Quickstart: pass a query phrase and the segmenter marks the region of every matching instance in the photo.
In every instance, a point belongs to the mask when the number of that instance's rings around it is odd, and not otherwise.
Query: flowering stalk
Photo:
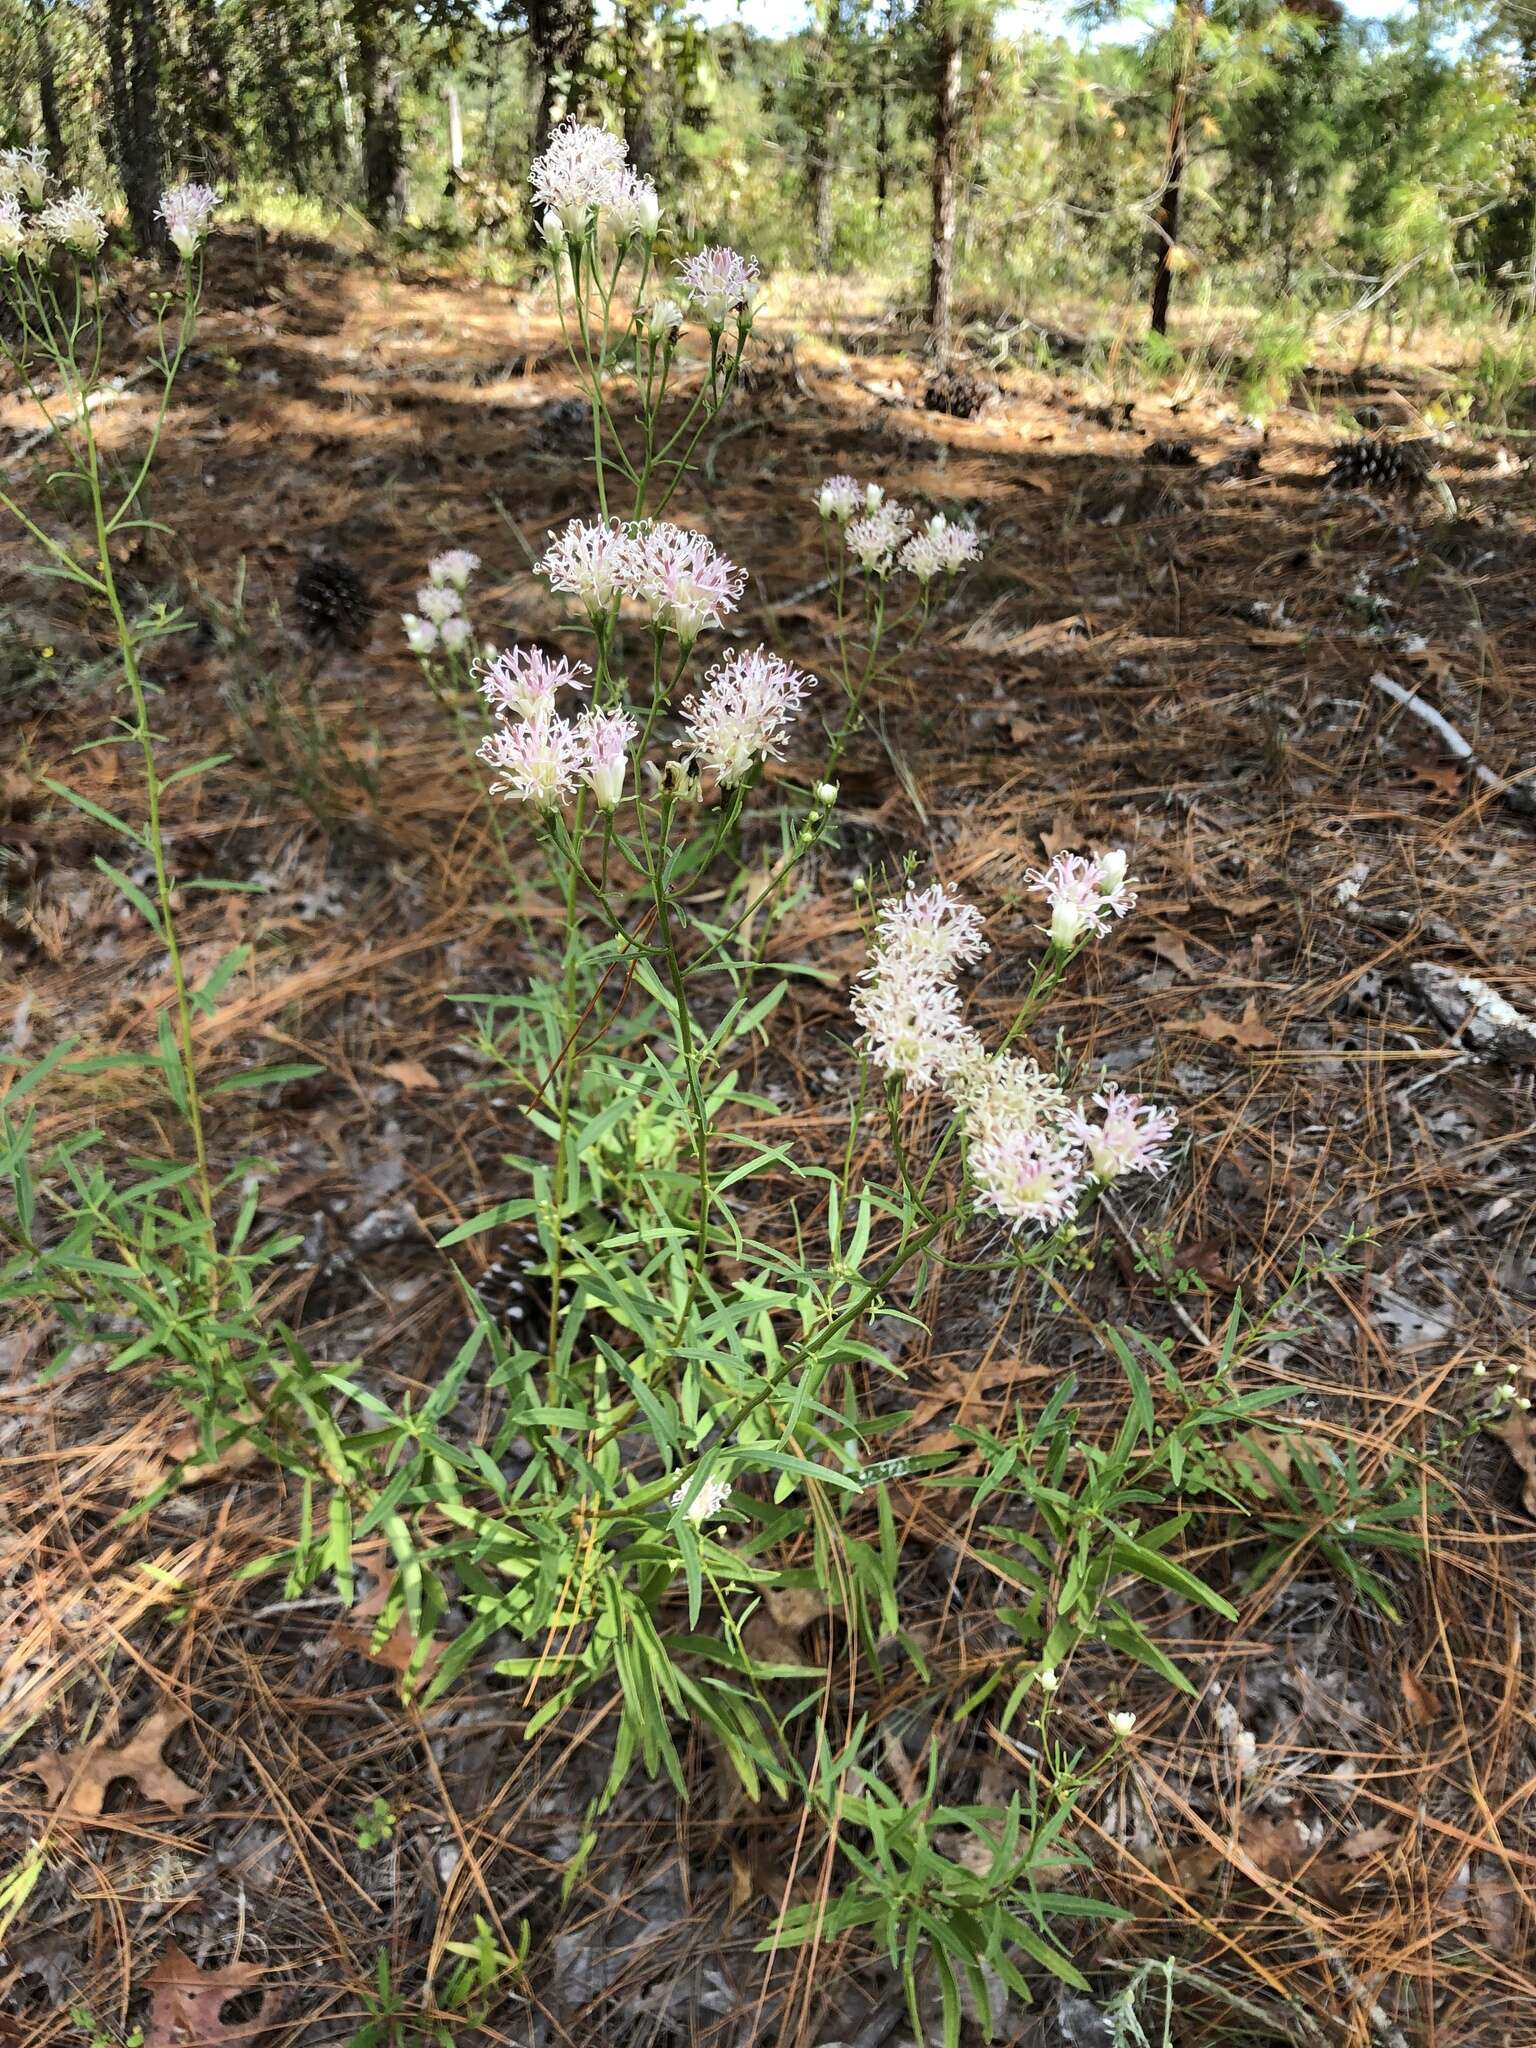
[[[193,1004],[176,928],[171,877],[162,828],[163,787],[139,656],[145,641],[175,627],[163,624],[150,631],[129,619],[118,587],[110,542],[139,506],[159,444],[174,384],[194,330],[201,295],[202,245],[217,198],[207,187],[172,187],[160,206],[181,257],[179,312],[172,337],[168,319],[179,295],[165,293],[157,306],[156,339],[161,391],[138,470],[108,508],[108,482],[93,422],[104,344],[104,288],[98,262],[106,236],[104,215],[80,189],[47,200],[44,155],[31,151],[29,165],[19,167],[15,152],[0,167],[0,290],[20,317],[19,338],[4,341],[7,353],[58,440],[71,452],[72,474],[83,488],[91,513],[93,568],[85,568],[67,539],[50,534],[0,490],[0,503],[47,552],[57,571],[105,605],[111,617],[133,714],[123,732],[140,750],[147,816],[141,842],[152,861],[155,889],[153,926],[165,947],[174,989],[179,1102],[191,1136],[199,1201],[211,1232],[213,1201],[192,1025]],[[36,374],[45,364],[70,402],[62,411],[50,410]]]

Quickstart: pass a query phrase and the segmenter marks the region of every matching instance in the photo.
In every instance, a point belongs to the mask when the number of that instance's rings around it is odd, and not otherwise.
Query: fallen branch
[[[1467,741],[1442,713],[1411,689],[1379,670],[1369,678],[1372,684],[1435,731],[1451,754],[1470,768],[1476,778],[1513,809],[1527,816],[1536,816],[1536,784],[1531,780],[1536,770],[1524,770],[1515,782],[1501,777],[1478,758]]]

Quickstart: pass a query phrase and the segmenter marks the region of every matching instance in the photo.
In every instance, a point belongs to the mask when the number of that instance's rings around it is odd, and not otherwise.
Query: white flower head
[[[473,636],[473,624],[467,617],[460,613],[444,619],[439,628],[440,639],[444,647],[450,650],[460,649],[468,645]]]
[[[440,627],[448,619],[462,613],[463,605],[459,590],[450,585],[440,585],[433,583],[419,588],[416,593],[416,604],[418,613]]]
[[[1117,1737],[1123,1738],[1129,1736],[1136,1723],[1136,1714],[1128,1710],[1122,1710],[1109,1714],[1108,1719],[1110,1728]]]
[[[34,208],[42,203],[46,187],[48,152],[43,146],[11,148],[0,153],[0,199],[21,195]]]
[[[949,885],[937,883],[921,890],[909,887],[903,897],[885,900],[877,910],[878,965],[883,968],[897,962],[943,978],[953,975],[961,966],[974,964],[990,949],[982,935],[983,919],[976,907],[960,899]]]
[[[435,555],[429,562],[429,580],[433,586],[449,586],[463,593],[470,578],[481,565],[480,557],[470,550],[454,548]]]
[[[1145,1173],[1156,1179],[1169,1170],[1169,1145],[1177,1120],[1174,1112],[1160,1109],[1110,1083],[1091,1100],[1101,1113],[1097,1120],[1090,1118],[1080,1106],[1066,1117],[1064,1127],[1087,1152],[1090,1169],[1096,1180],[1109,1183],[1134,1173]]]
[[[686,1509],[687,1519],[696,1526],[716,1516],[724,1507],[732,1490],[730,1481],[722,1478],[706,1480],[697,1490],[695,1497]],[[675,1508],[683,1507],[693,1482],[690,1478],[679,1485],[669,1497],[669,1504]]]
[[[551,544],[536,569],[549,580],[552,588],[575,596],[594,617],[604,615],[621,596],[634,588],[640,566],[639,549],[632,533],[616,522],[584,522],[573,519],[559,536],[550,535]]]
[[[779,756],[791,722],[815,678],[791,668],[783,659],[761,647],[747,654],[733,650],[706,676],[706,687],[698,697],[688,696],[683,706],[689,749],[701,767],[714,772],[725,789],[741,782],[758,760]]]
[[[1044,871],[1031,871],[1029,879],[1033,893],[1046,895],[1050,905],[1049,937],[1060,947],[1069,947],[1085,936],[1103,936],[1114,918],[1125,916],[1135,905],[1136,895],[1126,882],[1126,855],[1118,849],[1100,859],[1067,852],[1058,853]]]
[[[575,792],[583,760],[582,744],[573,725],[562,717],[551,715],[512,724],[502,724],[480,744],[479,757],[500,772],[490,785],[492,794],[532,804],[545,811],[553,810]]]
[[[890,573],[912,523],[912,514],[908,509],[892,501],[885,501],[848,526],[844,540],[849,553],[861,569],[882,577]]]
[[[27,229],[19,201],[13,194],[0,197],[0,260],[11,262],[17,261],[26,245]]]
[[[647,310],[645,317],[647,330],[651,339],[658,342],[664,341],[678,332],[686,317],[686,309],[676,298],[665,296],[654,301]]]
[[[1017,1126],[1004,1124],[990,1129],[970,1146],[969,1163],[980,1207],[991,1209],[1014,1231],[1029,1223],[1051,1230],[1071,1216],[1082,1188],[1081,1154],[1071,1142],[1037,1124]]]
[[[704,625],[719,627],[725,614],[735,610],[747,577],[703,535],[665,522],[650,522],[636,530],[632,594],[648,607],[657,626],[674,633],[685,647],[691,646]]]
[[[638,735],[638,724],[625,712],[593,709],[586,712],[577,720],[575,728],[582,751],[581,775],[591,788],[601,809],[611,812],[621,799],[626,774],[628,750]]]
[[[529,177],[535,206],[552,211],[569,235],[580,235],[596,211],[612,199],[619,176],[628,174],[627,152],[622,138],[603,128],[569,120],[556,130],[543,154],[534,161]]]
[[[515,647],[496,655],[488,664],[479,688],[487,703],[503,715],[534,722],[553,715],[559,691],[565,687],[582,694],[588,686],[581,678],[590,677],[591,671],[584,663],[572,663],[564,656],[551,656],[539,647]]]
[[[601,217],[620,240],[628,240],[639,237],[649,241],[657,232],[660,209],[656,188],[650,180],[627,168],[614,173],[609,192],[599,203]]]
[[[744,312],[751,307],[760,270],[755,259],[745,258],[729,247],[714,245],[678,262],[682,287],[708,329],[718,331],[732,312]]]
[[[187,182],[168,188],[163,194],[157,214],[165,225],[170,239],[184,260],[190,260],[206,235],[212,215],[219,203],[219,195],[214,189],[202,183]]]
[[[952,982],[903,960],[879,960],[855,988],[850,1006],[871,1059],[882,1069],[903,1079],[909,1092],[929,1089],[970,1054],[976,1037],[962,1021],[960,993]]]
[[[439,635],[436,623],[412,613],[406,613],[401,616],[409,650],[418,655],[425,655],[431,652],[437,644]]]
[[[1048,1695],[1054,1694],[1059,1688],[1061,1678],[1053,1666],[1042,1666],[1037,1674],[1037,1681],[1042,1691]]]
[[[102,211],[83,190],[77,188],[44,208],[39,216],[39,226],[47,240],[70,249],[79,256],[89,259],[98,255],[106,237],[106,226]]]
[[[872,508],[867,503],[865,487],[850,475],[838,474],[826,479],[812,496],[821,517],[846,526],[857,512]]]
[[[971,528],[950,523],[941,515],[936,515],[927,525],[907,540],[900,553],[900,565],[925,584],[939,574],[951,575],[967,564],[978,559],[981,552],[981,541]]]
[[[1064,1090],[1031,1056],[1005,1051],[962,1064],[949,1079],[949,1093],[963,1114],[971,1137],[978,1141],[1005,1129],[1038,1128],[1058,1132],[1069,1110]]]

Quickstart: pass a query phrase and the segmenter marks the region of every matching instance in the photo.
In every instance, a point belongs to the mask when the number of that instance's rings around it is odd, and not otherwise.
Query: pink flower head
[[[539,647],[515,647],[496,656],[487,666],[479,688],[489,704],[500,713],[535,722],[553,715],[558,692],[564,687],[583,693],[588,685],[579,678],[590,676],[590,669],[583,663],[572,664],[563,656],[551,656]]]
[[[78,256],[93,258],[99,253],[106,237],[105,219],[101,210],[82,189],[77,188],[43,208],[36,222],[46,240],[69,247]]]
[[[555,131],[542,155],[533,162],[529,178],[535,206],[552,210],[569,233],[580,234],[593,211],[610,202],[620,177],[628,174],[626,149],[622,138],[601,127],[581,124],[572,118]]]
[[[879,965],[883,968],[898,961],[936,976],[950,976],[962,965],[974,964],[989,949],[982,935],[982,917],[976,908],[960,899],[950,887],[938,882],[923,890],[909,888],[903,897],[888,899],[877,910],[877,941]]]
[[[678,267],[683,288],[707,327],[718,332],[731,312],[748,310],[755,291],[760,269],[755,259],[745,258],[729,247],[713,246],[679,262]]]
[[[1137,900],[1126,880],[1126,855],[1119,849],[1100,859],[1067,852],[1057,854],[1045,871],[1032,871],[1029,878],[1033,893],[1047,896],[1051,911],[1049,934],[1054,944],[1067,949],[1085,936],[1103,936],[1114,918],[1126,915]]]
[[[562,717],[551,715],[500,726],[480,744],[479,757],[500,772],[490,785],[491,793],[535,805],[543,811],[553,810],[574,793],[583,762],[583,746],[573,725]]]
[[[584,522],[573,519],[559,536],[551,536],[551,544],[536,570],[548,579],[553,589],[574,595],[595,617],[606,613],[619,598],[634,587],[640,568],[639,547],[632,533],[617,522]]]
[[[219,194],[212,188],[202,183],[188,182],[169,188],[163,193],[158,215],[165,225],[170,240],[184,259],[190,260],[206,234],[212,215],[219,203]]]
[[[867,501],[865,487],[849,474],[838,474],[826,479],[812,496],[821,517],[846,526],[856,513],[874,509]]]
[[[980,1207],[991,1209],[1014,1230],[1031,1223],[1052,1229],[1071,1215],[1083,1186],[1081,1154],[1072,1142],[1040,1125],[1003,1125],[971,1145],[969,1163]]]
[[[790,668],[782,659],[761,647],[750,653],[731,652],[706,675],[706,687],[699,697],[688,696],[683,705],[689,749],[702,767],[713,771],[726,789],[742,781],[757,760],[779,755],[791,721],[815,678]]]
[[[1064,1125],[1073,1139],[1086,1149],[1092,1175],[1101,1182],[1111,1182],[1133,1173],[1145,1173],[1157,1179],[1170,1168],[1169,1143],[1177,1121],[1174,1112],[1160,1109],[1110,1083],[1091,1100],[1102,1113],[1098,1121],[1091,1120],[1080,1107],[1070,1113]]]
[[[580,772],[591,788],[600,807],[606,811],[614,810],[622,794],[627,765],[627,751],[637,737],[638,727],[635,720],[624,712],[593,709],[586,712],[576,721],[575,730],[582,752]]]
[[[952,982],[900,957],[887,960],[879,958],[854,991],[850,1008],[862,1031],[865,1048],[877,1066],[904,1078],[908,1091],[923,1091],[948,1074],[976,1050],[975,1034],[962,1022],[959,991]]]
[[[663,522],[651,523],[636,532],[638,568],[633,593],[650,608],[656,624],[675,633],[684,646],[690,646],[704,625],[719,627],[725,614],[734,610],[747,581],[744,573],[718,551],[706,536]]]

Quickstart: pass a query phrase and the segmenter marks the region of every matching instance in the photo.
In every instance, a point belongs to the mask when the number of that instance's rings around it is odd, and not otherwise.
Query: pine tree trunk
[[[135,246],[143,256],[165,245],[156,210],[163,184],[158,108],[159,56],[154,0],[108,0],[106,23],[114,163],[125,194]]]
[[[877,219],[883,221],[888,194],[890,158],[889,125],[889,78],[883,53],[879,60],[877,95],[875,149],[875,188]]]
[[[37,79],[44,136],[54,176],[62,175],[65,156],[59,109],[55,66],[49,24],[49,0],[31,0]]]
[[[1185,15],[1186,36],[1170,106],[1164,181],[1154,217],[1154,243],[1155,265],[1150,312],[1151,332],[1166,337],[1179,224],[1183,182],[1188,160],[1188,107],[1191,84],[1198,57],[1204,0],[1181,0],[1181,10]]]
[[[399,58],[387,29],[370,13],[356,21],[363,116],[363,155],[364,209],[369,222],[381,231],[401,225],[406,209],[406,182],[401,118],[402,76]]]
[[[621,15],[621,94],[624,138],[632,164],[649,175],[654,169],[654,148],[650,110],[650,61],[646,46],[651,17],[650,0],[623,0]]]
[[[809,166],[809,177],[815,270],[824,275],[831,267],[833,236],[832,167],[823,136],[812,139],[812,153]]]
[[[203,177],[228,178],[233,172],[233,126],[229,92],[229,62],[224,20],[214,0],[187,0],[187,64],[195,81],[190,112],[194,136],[200,155],[194,167]]]
[[[954,244],[956,221],[956,191],[962,73],[962,53],[958,31],[947,15],[938,34],[931,189],[930,258],[927,308],[931,354],[940,367],[947,363],[951,349]]]

